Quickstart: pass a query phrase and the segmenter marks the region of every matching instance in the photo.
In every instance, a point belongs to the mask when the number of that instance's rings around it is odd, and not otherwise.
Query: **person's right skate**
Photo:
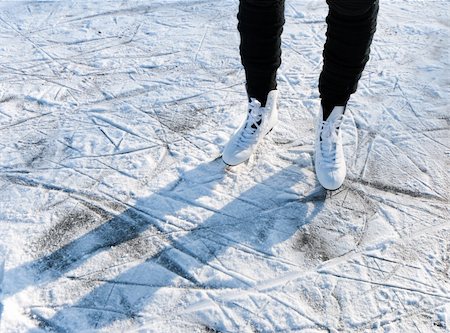
[[[277,101],[278,90],[273,90],[268,93],[266,104],[263,108],[260,102],[252,97],[249,103],[249,108],[247,117],[238,129],[233,135],[225,147],[222,156],[223,161],[227,164],[232,166],[237,165],[248,160],[261,141],[273,128],[277,122],[278,118]]]
[[[343,184],[346,174],[346,167],[343,148],[342,139],[340,128],[342,123],[345,106],[335,106],[329,116],[324,120],[323,110],[321,106],[316,125],[316,133],[314,158],[316,175],[319,182],[326,190],[336,190]]]

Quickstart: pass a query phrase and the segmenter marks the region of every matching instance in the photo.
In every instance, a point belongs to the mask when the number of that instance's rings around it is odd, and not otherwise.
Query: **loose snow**
[[[0,10],[0,332],[355,332],[446,332],[450,331],[449,105],[449,1],[383,0],[369,64],[350,103],[343,128],[349,176],[341,189],[328,193],[317,182],[313,167],[313,120],[318,110],[317,80],[321,67],[327,7],[325,0],[290,0],[286,2],[286,24],[283,35],[283,64],[279,71],[280,123],[246,164],[227,168],[220,158],[221,150],[247,110],[244,77],[238,51],[239,37],[236,27],[237,0],[125,1],[1,1]]]

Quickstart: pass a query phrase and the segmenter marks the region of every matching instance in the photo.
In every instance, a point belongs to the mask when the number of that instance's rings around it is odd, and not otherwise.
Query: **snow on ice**
[[[356,94],[351,99],[343,127],[349,175],[341,190],[326,193],[316,181],[313,166],[313,120],[318,110],[317,83],[325,34],[326,1],[319,0],[293,0],[286,3],[286,24],[283,36],[283,63],[279,72],[280,122],[248,162],[236,167],[226,167],[220,158],[222,148],[246,111],[244,76],[239,57],[236,15],[238,1],[1,1],[0,8],[0,332],[368,332],[448,332],[450,328],[450,261],[449,174],[449,1],[381,1],[381,9],[371,57]]]

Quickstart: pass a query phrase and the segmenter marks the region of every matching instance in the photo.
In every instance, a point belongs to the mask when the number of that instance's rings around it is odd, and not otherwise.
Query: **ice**
[[[313,121],[319,106],[317,80],[320,72],[325,31],[326,1],[286,1],[286,23],[283,35],[283,62],[278,74],[280,121],[247,163],[234,167],[225,166],[219,155],[246,111],[245,77],[240,61],[236,14],[238,0],[149,1],[27,1],[1,1],[0,6],[0,332],[7,332],[286,332],[447,332],[449,327],[450,282],[449,255],[450,224],[448,187],[449,143],[449,1],[382,1],[370,62],[348,107],[342,128],[349,174],[341,190],[326,192],[316,181],[313,163]]]

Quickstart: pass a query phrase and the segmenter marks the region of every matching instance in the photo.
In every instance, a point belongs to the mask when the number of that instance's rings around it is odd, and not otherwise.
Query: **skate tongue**
[[[336,129],[330,121],[323,129],[322,135],[320,137],[321,141],[325,141],[329,142],[334,143],[336,142],[338,137],[336,131]]]
[[[333,110],[326,120],[328,122],[334,122],[338,120],[339,118],[339,117],[343,115],[345,110],[345,106],[335,106],[333,109]]]
[[[334,106],[333,110],[326,120],[323,121],[323,128],[322,133],[320,136],[320,141],[329,141],[335,143],[338,135],[337,132],[339,130],[343,116],[343,114],[345,111],[345,106]]]

